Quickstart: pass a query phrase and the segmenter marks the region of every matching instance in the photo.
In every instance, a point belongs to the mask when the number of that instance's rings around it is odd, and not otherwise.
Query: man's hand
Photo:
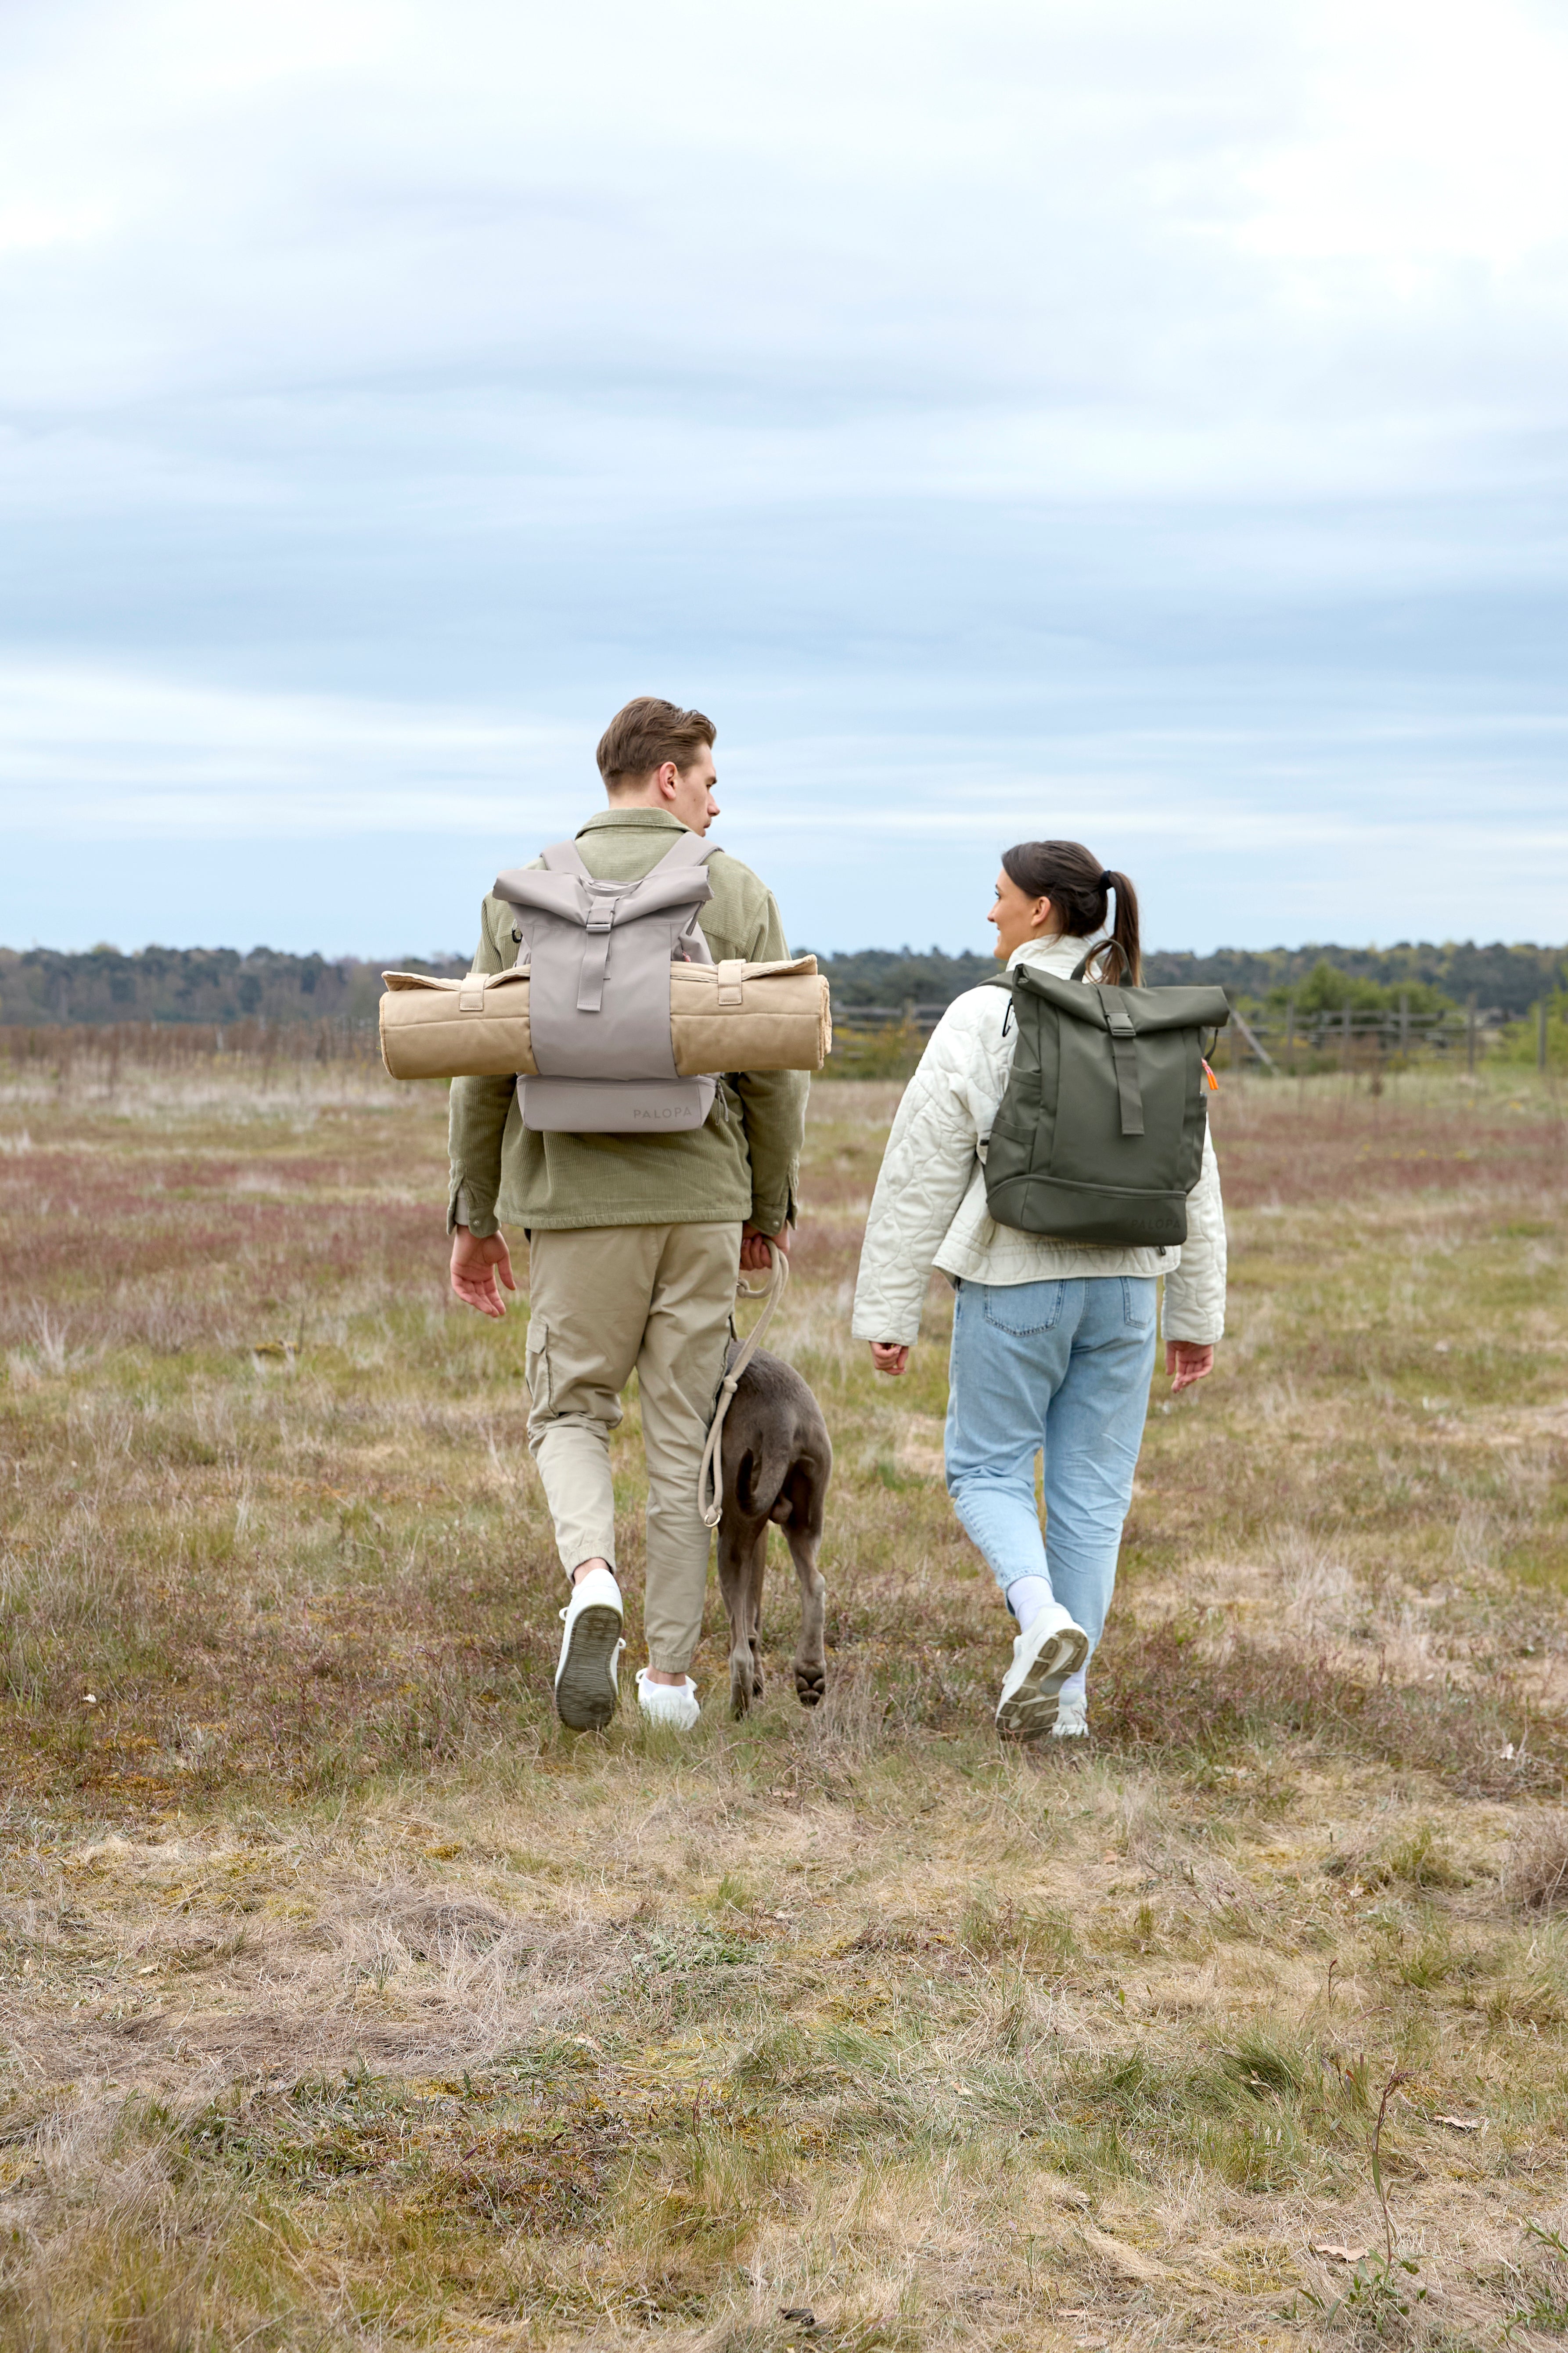
[[[1172,1376],[1172,1392],[1177,1393],[1208,1377],[1214,1366],[1215,1354],[1214,1345],[1168,1340],[1165,1351],[1165,1371]]]
[[[770,1271],[772,1263],[767,1245],[770,1240],[787,1260],[791,1248],[792,1232],[787,1223],[775,1235],[764,1236],[761,1229],[748,1220],[743,1226],[739,1262],[741,1271]]]
[[[504,1316],[505,1306],[497,1280],[510,1291],[516,1291],[507,1243],[500,1232],[489,1238],[476,1238],[466,1226],[458,1226],[454,1230],[450,1272],[451,1288],[462,1303],[495,1319]]]
[[[874,1367],[877,1372],[896,1377],[900,1376],[907,1370],[910,1351],[909,1344],[872,1343],[870,1346]]]

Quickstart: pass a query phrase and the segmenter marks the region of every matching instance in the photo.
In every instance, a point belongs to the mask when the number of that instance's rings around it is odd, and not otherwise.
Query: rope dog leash
[[[771,1271],[766,1290],[754,1288],[742,1277],[737,1278],[736,1298],[765,1299],[763,1311],[721,1382],[714,1418],[708,1433],[700,1469],[698,1502],[703,1523],[710,1530],[718,1528],[721,1516],[720,1451],[725,1418],[738,1385],[772,1321],[784,1294],[789,1277],[789,1262],[784,1253],[770,1241]]]

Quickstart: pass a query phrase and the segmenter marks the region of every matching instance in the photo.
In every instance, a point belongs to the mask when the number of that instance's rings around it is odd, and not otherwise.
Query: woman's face
[[[996,878],[994,902],[987,919],[996,928],[996,941],[994,952],[997,959],[1005,962],[1018,947],[1032,939],[1054,936],[1058,927],[1054,921],[1052,903],[1047,897],[1028,898],[1002,869]]]

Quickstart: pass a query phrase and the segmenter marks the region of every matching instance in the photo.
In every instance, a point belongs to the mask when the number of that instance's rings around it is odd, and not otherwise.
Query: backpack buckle
[[[613,928],[616,902],[620,896],[622,886],[612,881],[595,880],[589,882],[590,898],[584,928],[591,934],[606,934]]]

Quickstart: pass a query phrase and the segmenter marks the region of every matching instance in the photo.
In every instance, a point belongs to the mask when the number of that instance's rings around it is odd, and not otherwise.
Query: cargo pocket
[[[524,1376],[531,1404],[535,1410],[549,1411],[552,1402],[548,1326],[542,1314],[533,1311],[530,1316],[526,1340]]]

